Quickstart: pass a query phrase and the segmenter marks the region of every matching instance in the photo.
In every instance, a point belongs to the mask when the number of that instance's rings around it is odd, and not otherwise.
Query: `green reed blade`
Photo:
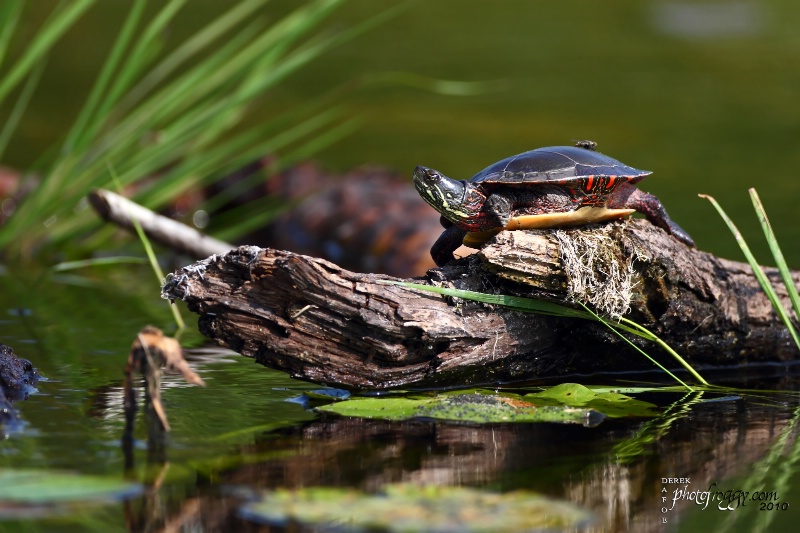
[[[0,134],[0,160],[2,160],[6,148],[22,116],[27,108],[30,99],[38,84],[46,62],[43,59],[34,69],[30,74],[10,114],[3,125]]]
[[[657,343],[663,347],[685,367],[704,385],[709,385],[687,362],[653,333],[632,321],[625,319],[620,322],[608,321],[599,316],[582,304],[583,310],[577,309],[557,303],[532,298],[490,294],[405,282],[386,281],[385,283],[432,292],[444,295],[501,306],[524,312],[531,312],[549,315],[598,321],[611,328],[617,333],[624,331]],[[689,390],[694,390],[637,347],[632,345],[663,370]],[[622,337],[627,343],[632,344],[629,340]]]
[[[725,222],[739,245],[762,289],[770,301],[774,309],[787,328],[796,345],[800,348],[800,338],[786,310],[781,303],[776,293],[765,274],[753,255],[749,247],[738,229],[722,208],[712,196],[700,194],[700,197],[709,200]]]
[[[101,99],[122,59],[124,52],[133,37],[133,33],[141,17],[146,5],[146,0],[136,0],[133,4],[129,13],[107,59],[105,61],[86,102],[72,125],[62,148],[65,152],[84,149],[85,145],[91,140],[91,136],[105,117],[95,114],[96,109],[101,106]],[[94,117],[94,126],[89,125]]]
[[[670,355],[694,377],[703,385],[709,385],[709,383],[686,361],[665,342],[660,338],[643,326],[623,317],[620,317],[620,322],[624,323],[647,334],[642,336],[656,343]]]
[[[785,285],[796,316],[800,321],[800,296],[776,237],[773,231],[765,210],[755,189],[752,188],[748,191],[757,214],[777,267]]]
[[[578,302],[587,312],[591,314],[596,321],[603,324],[619,337],[644,356],[656,366],[666,373],[676,381],[690,391],[695,390],[685,383],[665,367],[619,332],[612,324],[603,319],[582,303]],[[702,380],[703,385],[708,383],[704,380],[676,353],[670,349],[670,351],[681,363],[692,371],[694,375]],[[629,320],[627,322],[636,326],[642,327]],[[666,346],[662,340],[659,345]]]
[[[165,277],[156,257],[154,250],[138,219],[130,213],[130,218],[133,224],[138,237],[142,244],[152,269],[160,286],[164,284]],[[167,303],[172,313],[178,329],[178,334],[184,330],[186,326],[179,309],[176,305]],[[124,196],[124,191],[121,184],[117,178],[112,164],[108,162],[108,170],[110,175],[117,188],[119,194]]]
[[[38,30],[32,40],[27,43],[23,55],[12,66],[11,70],[0,77],[0,104],[7,95],[34,67],[58,40],[94,2],[94,0],[75,0],[62,4],[52,13],[42,28]]]
[[[0,66],[1,66],[8,50],[8,47],[17,25],[24,4],[18,0],[5,0],[0,3]]]

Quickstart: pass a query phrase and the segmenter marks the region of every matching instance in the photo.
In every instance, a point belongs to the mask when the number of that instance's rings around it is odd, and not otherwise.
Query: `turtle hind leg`
[[[653,224],[665,230],[690,247],[696,248],[695,243],[688,233],[670,218],[660,200],[655,196],[644,192],[630,184],[624,183],[614,192],[609,200],[608,207],[613,208],[623,208],[634,209],[644,215]]]
[[[439,237],[433,245],[430,251],[432,257],[437,266],[441,267],[455,259],[453,252],[462,244],[463,240],[466,235],[466,231],[454,225],[450,225]]]

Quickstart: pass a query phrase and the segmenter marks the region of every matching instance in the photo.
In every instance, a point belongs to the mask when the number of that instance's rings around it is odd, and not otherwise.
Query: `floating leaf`
[[[345,416],[367,418],[373,418],[393,420],[401,420],[415,417],[420,408],[436,401],[435,399],[384,398],[356,398],[318,407],[317,411],[333,413]]]
[[[536,406],[517,397],[473,393],[471,394],[449,394],[428,398],[417,399],[405,398],[357,398],[319,407],[318,411],[338,414],[344,416],[398,420],[421,418],[477,423],[526,422],[543,422],[576,423],[591,426],[599,424],[605,416],[592,409],[578,408],[562,405]]]
[[[296,490],[281,489],[264,493],[261,500],[244,506],[241,513],[248,519],[285,526],[289,521],[297,521],[308,525],[346,527],[347,530],[376,530],[393,532],[440,531],[461,531],[465,532],[496,531],[509,532],[574,528],[588,523],[591,517],[588,512],[568,503],[547,498],[532,492],[516,491],[503,494],[459,487],[425,486],[421,487],[409,484],[387,485],[380,494],[369,494],[349,489],[312,487]]]
[[[657,415],[657,407],[653,404],[636,399],[617,392],[596,392],[580,384],[564,383],[553,387],[542,392],[524,395],[523,399],[537,405],[558,405],[578,407],[589,407],[611,417],[638,416],[645,416],[649,417]]]

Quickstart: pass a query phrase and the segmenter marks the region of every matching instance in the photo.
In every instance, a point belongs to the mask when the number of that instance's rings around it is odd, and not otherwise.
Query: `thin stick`
[[[200,259],[216,254],[223,254],[236,247],[232,244],[207,236],[184,224],[158,214],[124,197],[107,190],[99,189],[89,193],[89,200],[94,209],[105,219],[121,227],[131,230],[135,230],[135,224],[134,220],[138,221],[146,235],[153,240],[168,247],[176,252],[188,254],[195,258]]]

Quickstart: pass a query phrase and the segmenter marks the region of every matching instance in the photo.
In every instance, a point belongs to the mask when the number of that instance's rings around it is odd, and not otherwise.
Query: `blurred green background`
[[[448,0],[399,2],[351,0],[323,25],[329,33],[343,30],[401,3],[406,7],[389,21],[328,52],[275,89],[251,120],[266,120],[283,109],[307,102],[338,88],[345,88],[334,101],[346,104],[349,114],[364,120],[359,130],[314,157],[329,170],[342,171],[368,163],[387,165],[409,174],[416,164],[434,167],[455,178],[466,178],[500,158],[533,148],[591,138],[599,143],[599,150],[628,164],[655,172],[641,187],[661,197],[672,217],[694,237],[701,249],[739,260],[742,254],[708,202],[697,197],[698,192],[714,195],[739,225],[761,261],[770,262],[746,189],[757,187],[791,267],[800,268],[798,213],[800,190],[795,172],[800,165],[800,34],[800,4],[794,1],[666,1],[573,2]],[[84,100],[127,12],[117,2],[102,2],[87,12],[51,55],[43,79],[3,163],[23,168],[61,136]],[[193,0],[171,27],[166,43],[179,42],[200,24],[220,15],[227,2]],[[456,95],[414,86],[415,77],[476,82],[476,94]],[[267,5],[268,18],[290,11],[298,2],[282,0]],[[56,2],[39,0],[34,7],[44,17]]]
[[[795,0],[576,1],[466,0],[407,1],[349,0],[304,39],[312,41],[350,30],[379,13],[402,7],[392,18],[324,54],[272,89],[246,119],[251,123],[267,123],[287,111],[324,99],[362,122],[357,131],[312,156],[334,174],[367,164],[387,165],[410,177],[415,164],[433,167],[462,180],[497,160],[532,148],[588,139],[598,141],[600,150],[630,165],[655,172],[641,186],[661,198],[673,218],[693,236],[701,249],[741,261],[741,252],[712,206],[697,193],[713,194],[737,222],[762,262],[771,262],[747,194],[748,187],[757,187],[791,267],[800,268],[799,184],[795,172],[800,165],[800,4]],[[145,266],[84,269],[70,279],[61,273],[46,276],[26,263],[22,268],[0,266],[0,338],[51,379],[39,385],[43,393],[18,406],[31,431],[19,438],[6,439],[0,467],[68,468],[80,472],[118,473],[124,467],[117,446],[123,424],[120,383],[125,359],[136,331],[147,322],[169,328],[167,305],[157,297],[159,284]],[[165,395],[174,432],[170,460],[173,479],[164,492],[177,503],[214,492],[221,478],[195,474],[213,461],[213,471],[253,460],[251,440],[275,454],[273,435],[263,428],[299,424],[312,416],[298,405],[283,402],[309,386],[240,358],[212,356],[192,359],[210,386],[202,391],[168,380]],[[40,82],[0,164],[27,170],[48,150],[59,147],[86,100],[131,8],[131,0],[97,1],[52,49]],[[686,431],[715,457],[729,439],[726,427],[744,428],[753,405],[710,403],[717,410],[673,427],[676,436],[646,447],[642,457],[665,465],[664,453],[681,454]],[[563,446],[554,468],[518,470],[512,456],[496,487],[555,486],[606,454],[621,430],[615,425],[606,433],[579,439],[577,451]],[[232,1],[190,0],[164,34],[163,56],[234,6]],[[26,3],[5,66],[20,56],[55,7],[77,1],[38,0]],[[345,486],[365,479],[363,464],[398,472],[395,456],[373,446],[375,434],[370,431],[356,450],[365,460],[353,461],[335,477]],[[120,530],[128,516],[118,503],[103,519],[76,511],[76,526],[44,527],[51,530]],[[407,451],[413,465],[427,454],[447,450],[437,436],[414,438]],[[44,267],[85,252],[65,237],[54,254],[33,257]],[[275,22],[304,2],[272,0],[258,14]],[[324,477],[339,468],[325,446],[313,446],[312,464],[325,464]],[[116,254],[127,245],[141,255],[140,243],[126,235],[126,240],[104,241],[100,254]],[[782,412],[755,413],[756,420],[779,420],[790,416],[791,400],[773,402]],[[53,193],[61,217],[72,212],[75,202]],[[150,0],[144,20],[150,20],[166,3]],[[40,218],[30,217],[39,232],[53,205],[44,204]],[[242,446],[214,438],[229,432],[241,435]],[[14,102],[12,98],[0,104],[0,121],[6,121]],[[614,493],[629,491],[630,480],[622,476],[619,487],[608,483]],[[308,451],[308,432],[290,433]],[[547,433],[530,441],[547,453]],[[202,343],[193,330],[183,346]],[[462,84],[436,84],[434,80],[452,80]],[[91,217],[94,233],[103,224]],[[645,500],[633,498],[638,513]],[[776,377],[775,386],[793,388]],[[688,462],[708,460],[701,453]],[[452,479],[463,480],[457,468]]]

